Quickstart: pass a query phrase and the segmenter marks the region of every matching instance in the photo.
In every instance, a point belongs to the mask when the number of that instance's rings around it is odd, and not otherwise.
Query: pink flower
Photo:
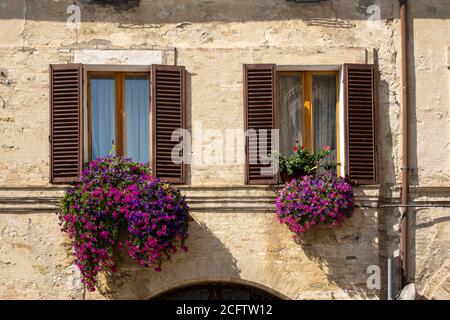
[[[317,176],[305,176],[300,180],[293,180],[284,187],[281,191],[275,202],[277,208],[276,215],[279,221],[287,225],[292,232],[297,233],[304,233],[317,224],[338,223],[351,216],[354,206],[354,197],[351,185],[343,178],[330,175],[321,175]]]
[[[323,147],[324,152],[325,151],[329,151],[330,149],[331,148],[327,145]]]
[[[61,230],[68,233],[73,242],[75,262],[81,272],[83,282],[90,291],[94,291],[98,273],[108,269],[115,273],[113,250],[122,248],[143,267],[154,268],[157,273],[161,271],[160,263],[161,257],[174,254],[179,243],[188,238],[187,228],[189,221],[189,209],[183,196],[174,188],[163,183],[158,179],[152,176],[148,167],[120,157],[108,156],[93,161],[82,171],[80,183],[66,192],[64,204],[58,213]],[[121,241],[120,237],[122,229],[128,229],[128,239]],[[188,250],[182,246],[182,250]]]
[[[107,239],[109,235],[109,232],[108,232],[104,230],[100,232],[100,236],[104,238],[105,239]]]

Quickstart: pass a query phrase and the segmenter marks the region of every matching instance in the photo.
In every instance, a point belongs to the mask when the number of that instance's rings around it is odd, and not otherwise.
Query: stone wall
[[[0,296],[5,299],[15,298],[50,299],[148,299],[167,290],[184,285],[208,281],[224,281],[249,284],[270,292],[282,298],[301,299],[322,299],[379,298],[380,290],[367,288],[367,267],[379,264],[379,250],[378,209],[357,210],[347,224],[337,228],[318,228],[307,235],[301,243],[294,242],[287,227],[279,224],[274,216],[274,192],[271,188],[250,186],[232,187],[185,187],[180,188],[186,196],[194,219],[190,227],[190,237],[187,242],[189,252],[176,254],[171,260],[162,265],[163,271],[159,273],[143,269],[125,256],[119,256],[118,272],[101,278],[98,291],[94,293],[86,292],[80,282],[78,270],[74,267],[68,239],[59,232],[57,217],[51,212],[57,209],[58,200],[64,191],[63,187],[9,188],[0,188],[0,199],[9,199],[8,203],[0,203],[0,227],[3,244],[0,251],[2,275],[0,279]],[[377,206],[378,189],[358,190],[359,199],[367,206]]]
[[[290,3],[284,0],[212,1],[141,0],[139,6],[126,9],[77,1],[81,9],[80,29],[70,29],[65,21],[76,11],[66,12],[73,0],[4,0],[0,5],[0,124],[0,237],[3,244],[0,249],[0,298],[149,298],[167,289],[196,281],[227,280],[252,284],[287,298],[384,298],[387,290],[368,290],[366,284],[368,265],[380,265],[385,281],[386,257],[395,257],[396,273],[398,268],[398,189],[401,171],[401,96],[398,3],[390,0],[354,0],[330,1],[309,5]],[[306,244],[298,245],[293,242],[288,231],[276,222],[271,205],[274,193],[269,189],[244,186],[244,168],[242,163],[205,164],[193,163],[188,170],[188,185],[183,190],[191,198],[194,220],[189,243],[190,251],[165,264],[161,274],[138,270],[124,260],[115,276],[102,282],[100,290],[94,296],[85,293],[72,262],[68,240],[60,234],[53,211],[63,190],[48,184],[48,76],[49,64],[73,62],[75,53],[82,49],[115,50],[153,50],[161,54],[165,63],[184,65],[187,71],[187,121],[190,129],[201,119],[204,129],[243,128],[242,63],[276,63],[280,65],[330,65],[375,62],[380,68],[379,147],[380,187],[358,189],[358,202],[363,206],[348,223],[339,229],[319,229],[307,236]],[[413,77],[412,153],[413,201],[425,207],[412,211],[416,225],[412,263],[420,294],[427,298],[448,296],[449,223],[450,209],[428,207],[432,205],[448,206],[448,193],[450,189],[449,116],[450,63],[448,59],[450,6],[439,0],[410,3],[413,22],[412,67],[417,71]],[[381,24],[373,23],[367,10],[373,3],[380,7]],[[195,148],[197,139],[194,131],[192,158],[202,151]],[[254,201],[248,204],[249,195]]]
[[[411,210],[411,229],[413,230],[410,245],[413,250],[410,267],[418,286],[418,294],[425,299],[450,299],[450,210],[449,206],[450,184],[450,65],[449,54],[450,40],[448,36],[450,29],[450,4],[439,1],[422,2],[411,5],[410,12],[411,16],[416,18],[410,23],[411,51],[410,67],[415,71],[411,78],[411,119],[411,174],[413,190],[421,190],[412,196],[414,202],[428,201],[432,207],[417,207]]]

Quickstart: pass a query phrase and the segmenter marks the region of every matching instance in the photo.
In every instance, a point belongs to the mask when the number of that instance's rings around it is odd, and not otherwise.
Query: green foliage
[[[279,155],[279,167],[281,172],[286,172],[289,176],[312,175],[316,174],[318,169],[321,167],[325,168],[327,170],[331,170],[337,167],[337,162],[330,160],[325,160],[331,153],[329,146],[325,146],[317,152],[312,152],[308,150],[302,146],[295,145],[293,149],[294,153],[286,157]]]

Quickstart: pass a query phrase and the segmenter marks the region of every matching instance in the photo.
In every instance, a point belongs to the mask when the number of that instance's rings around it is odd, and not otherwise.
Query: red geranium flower
[[[298,146],[294,146],[293,150],[295,151],[293,152],[297,152],[299,150]]]

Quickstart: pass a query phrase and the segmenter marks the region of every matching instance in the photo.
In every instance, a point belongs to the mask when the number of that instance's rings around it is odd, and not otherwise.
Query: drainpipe
[[[407,284],[409,279],[408,268],[408,214],[409,192],[409,181],[408,177],[409,169],[408,165],[409,153],[409,91],[409,61],[407,15],[407,0],[400,0],[400,14],[401,36],[402,64],[402,167],[401,206],[400,210],[401,216],[401,235],[400,246],[401,272],[402,288]]]

